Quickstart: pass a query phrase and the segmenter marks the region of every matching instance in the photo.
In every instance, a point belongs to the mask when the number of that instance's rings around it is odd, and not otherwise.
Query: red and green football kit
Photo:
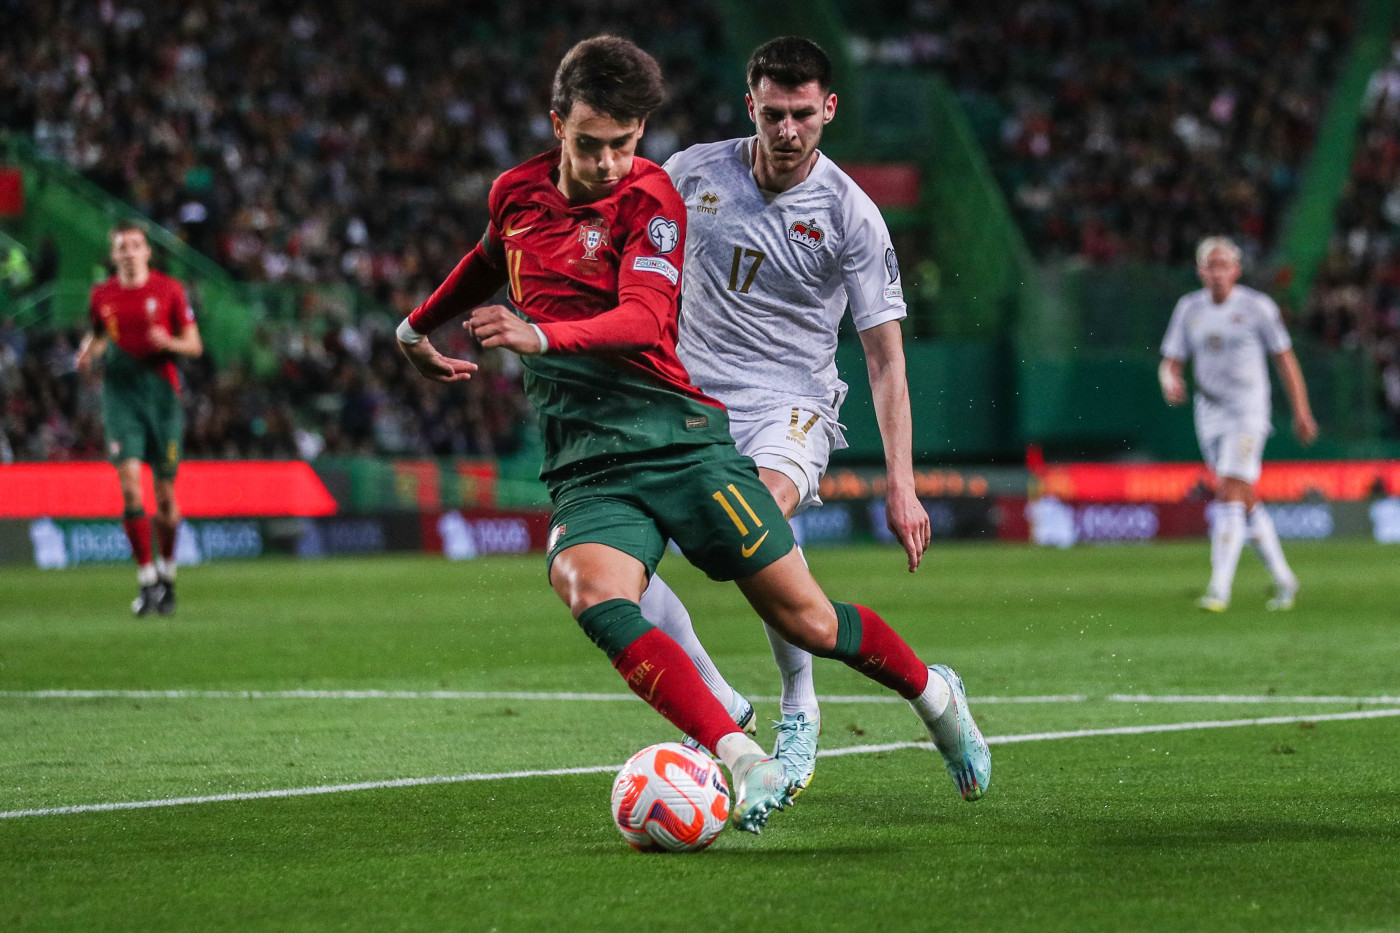
[[[183,429],[179,376],[172,354],[155,350],[150,341],[151,329],[160,327],[177,336],[195,322],[192,310],[180,282],[156,270],[151,270],[146,284],[136,288],[124,288],[115,276],[94,287],[90,293],[89,314],[93,333],[108,338],[103,374],[103,421],[109,458],[115,463],[132,458],[146,461],[159,479],[174,479],[181,457]]]
[[[555,506],[550,538],[550,558],[568,546],[588,542],[605,543],[636,557],[652,572],[662,556],[667,538],[674,539],[690,560],[717,580],[749,575],[786,554],[794,546],[790,530],[749,460],[735,451],[724,406],[693,386],[675,351],[679,289],[685,230],[684,206],[664,171],[642,158],[607,197],[584,205],[571,205],[556,186],[559,150],[532,159],[498,178],[489,196],[490,220],[486,234],[435,293],[409,316],[409,324],[420,334],[479,304],[505,284],[514,310],[541,330],[549,343],[544,355],[523,356],[526,392],[540,415],[545,451],[542,475]]]
[[[575,544],[600,543],[634,556],[652,573],[672,538],[691,561],[716,580],[748,577],[791,552],[795,545],[790,527],[749,459],[736,452],[723,405],[696,389],[676,354],[678,300],[685,231],[685,206],[660,167],[640,158],[607,198],[572,206],[557,188],[559,150],[529,160],[498,178],[489,197],[490,221],[484,237],[407,323],[421,335],[485,301],[505,284],[513,310],[540,329],[549,344],[543,355],[523,356],[526,391],[540,416],[546,454],[541,472],[554,504],[548,560]],[[635,601],[611,598],[579,612],[578,624],[609,657],[630,688],[676,726],[711,750],[738,728],[704,683],[682,647],[643,618]],[[927,669],[882,620],[865,608],[837,602],[838,642],[829,654],[909,697],[918,696],[928,681]]]

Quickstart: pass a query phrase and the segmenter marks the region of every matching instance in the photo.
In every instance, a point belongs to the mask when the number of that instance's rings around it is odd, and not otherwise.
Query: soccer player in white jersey
[[[898,265],[885,222],[871,199],[817,147],[824,127],[837,111],[830,61],[822,49],[806,39],[785,36],[759,46],[748,63],[746,101],[756,136],[694,146],[670,158],[664,165],[688,208],[688,230],[678,352],[697,386],[726,404],[738,449],[755,461],[762,479],[788,518],[821,503],[817,490],[831,451],[846,446],[837,417],[847,390],[835,367],[838,326],[848,306],[864,347],[888,474],[887,523],[907,553],[909,571],[915,571],[930,540],[930,519],[915,495],[911,448],[911,419],[900,323],[906,314]],[[797,792],[806,787],[814,770],[820,721],[810,655],[767,631],[782,678],[781,718],[775,750]],[[753,707],[727,684],[696,637],[686,608],[661,579],[654,576],[640,604],[644,615],[686,648],[708,685],[741,725],[752,728]]]
[[[1286,560],[1270,515],[1255,497],[1264,447],[1272,428],[1267,356],[1273,359],[1291,405],[1294,432],[1303,445],[1311,444],[1318,435],[1304,380],[1277,305],[1266,295],[1237,283],[1241,272],[1241,251],[1225,236],[1203,239],[1197,250],[1197,271],[1205,287],[1181,297],[1175,308],[1163,341],[1159,378],[1167,404],[1180,405],[1187,399],[1182,366],[1189,357],[1193,362],[1195,426],[1205,462],[1218,479],[1217,497],[1211,531],[1212,578],[1199,607],[1219,613],[1228,607],[1237,564],[1245,539],[1251,541],[1273,577],[1276,594],[1267,604],[1269,609],[1292,609],[1299,585]]]

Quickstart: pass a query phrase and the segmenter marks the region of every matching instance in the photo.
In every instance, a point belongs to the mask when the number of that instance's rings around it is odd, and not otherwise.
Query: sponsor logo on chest
[[[805,221],[796,221],[788,227],[788,237],[789,241],[814,252],[820,248],[826,238],[826,234],[817,224],[816,219]]]
[[[695,207],[698,212],[713,215],[717,215],[718,211],[719,196],[713,192],[707,191],[699,196],[699,202]]]
[[[156,298],[152,297],[148,297],[145,302],[145,311],[148,318],[153,318],[157,311],[158,304]]]

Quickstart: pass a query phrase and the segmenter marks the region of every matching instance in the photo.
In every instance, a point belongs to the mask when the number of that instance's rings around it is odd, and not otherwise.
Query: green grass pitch
[[[227,563],[185,570],[175,620],[130,618],[135,575],[127,568],[0,572],[0,930],[880,930],[1400,930],[1400,716],[1400,625],[1400,550],[1355,541],[1288,546],[1304,590],[1293,613],[1266,613],[1264,571],[1246,554],[1231,611],[1210,616],[1192,608],[1208,569],[1205,543],[1052,551],[1000,546],[937,547],[913,577],[892,549],[811,550],[811,565],[831,596],[877,607],[927,660],[953,663],[965,677],[980,724],[996,743],[991,791],[976,805],[958,799],[937,755],[919,747],[823,758],[812,787],[759,838],[727,830],[699,856],[643,856],[623,844],[607,812],[611,770],[639,747],[676,736],[666,723],[635,699],[546,588],[539,556],[456,563],[427,558]],[[712,584],[672,556],[661,571],[687,602],[720,668],[772,718],[778,686],[764,635],[732,586]],[[818,661],[818,692],[854,700],[824,704],[824,750],[921,739],[914,714],[841,665]],[[334,787],[438,776],[477,779],[119,810],[11,814],[99,804]],[[506,777],[507,773],[599,767],[594,773]],[[1290,721],[1205,728],[1202,723],[1268,718]],[[574,701],[542,697],[561,692],[603,695]],[[1179,726],[1177,731],[1124,732],[1124,727]]]

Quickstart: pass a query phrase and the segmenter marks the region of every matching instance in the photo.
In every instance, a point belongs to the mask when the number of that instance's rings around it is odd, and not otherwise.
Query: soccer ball
[[[612,788],[611,803],[615,823],[625,840],[640,851],[693,852],[702,850],[714,840],[725,826],[730,811],[730,791],[719,764],[697,750],[671,741],[650,746],[634,754],[619,771]]]

